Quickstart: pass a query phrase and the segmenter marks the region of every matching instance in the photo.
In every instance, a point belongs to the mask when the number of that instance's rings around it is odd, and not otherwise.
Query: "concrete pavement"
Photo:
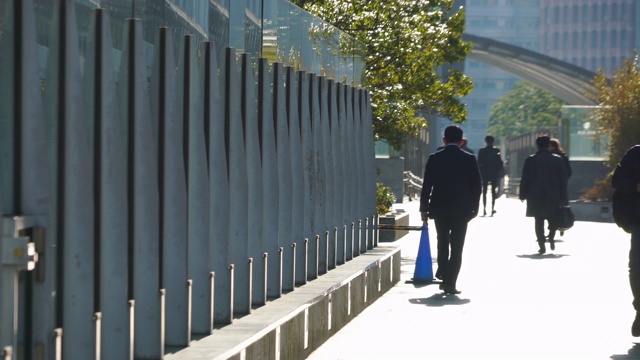
[[[456,296],[444,296],[436,284],[411,284],[421,232],[415,231],[395,242],[401,246],[402,262],[400,282],[365,310],[308,357],[313,360],[324,359],[596,359],[628,360],[640,358],[640,339],[630,336],[630,328],[634,315],[627,273],[629,235],[612,223],[578,222],[557,241],[556,250],[538,256],[533,227],[533,218],[525,218],[525,204],[516,199],[501,197],[496,204],[497,214],[493,217],[478,217],[469,224],[458,288],[462,293]],[[411,213],[410,225],[421,225],[417,201],[395,205]],[[436,240],[435,227],[430,220],[429,227],[435,273]]]

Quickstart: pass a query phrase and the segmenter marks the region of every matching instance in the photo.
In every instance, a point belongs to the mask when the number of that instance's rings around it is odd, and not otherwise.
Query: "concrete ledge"
[[[395,211],[388,215],[379,217],[379,224],[396,225],[408,226],[410,218],[409,217],[409,213],[399,211]],[[404,230],[384,230],[380,229],[379,232],[379,242],[392,242],[397,240],[408,234],[408,231]]]
[[[610,202],[594,202],[575,200],[577,201],[570,201],[569,203],[576,221],[608,222],[613,222],[612,211]]]
[[[268,303],[249,314],[219,329],[214,330],[212,334],[201,339],[192,341],[190,347],[172,352],[168,350],[164,358],[172,360],[225,359],[304,359],[400,280],[401,253],[399,247],[385,246],[372,249],[285,295]]]

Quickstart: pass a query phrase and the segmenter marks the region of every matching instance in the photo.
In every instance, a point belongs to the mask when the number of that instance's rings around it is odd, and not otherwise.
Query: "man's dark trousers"
[[[640,224],[635,224],[632,229],[631,238],[631,243],[629,255],[629,275],[630,285],[633,296],[633,303],[634,309],[638,312],[640,312]]]
[[[437,233],[437,245],[438,267],[437,273],[440,273],[443,277],[443,287],[455,287],[461,266],[463,248],[468,224],[468,220],[458,216],[456,217],[439,217],[434,219]]]

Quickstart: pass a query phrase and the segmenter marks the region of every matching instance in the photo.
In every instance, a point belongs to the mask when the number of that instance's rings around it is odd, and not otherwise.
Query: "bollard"
[[[333,255],[334,253],[333,260],[333,268],[336,268],[338,265],[338,253],[337,255],[338,249],[338,228],[336,227],[334,227],[334,239],[333,243],[334,249]]]
[[[288,290],[292,291],[295,289],[296,283],[296,243],[292,243],[291,245],[292,251],[292,269],[291,267],[292,275],[292,279],[291,286]]]
[[[134,358],[134,348],[135,334],[134,332],[135,328],[135,300],[130,300],[128,301],[129,311],[129,332],[130,336],[129,341],[129,355],[128,359],[133,360]]]
[[[228,316],[227,314],[228,319],[227,323],[229,324],[233,323],[234,305],[234,301],[235,283],[234,285],[235,278],[234,274],[235,270],[235,268],[234,264],[230,264],[228,268],[229,269],[230,285],[230,292],[229,290],[230,302],[229,311]]]
[[[94,313],[93,319],[95,323],[95,333],[96,337],[95,342],[96,345],[95,350],[95,359],[101,359],[101,340],[102,316],[101,312],[98,312]]]
[[[209,324],[210,332],[213,332],[215,320],[215,272],[211,272],[209,273],[210,283],[210,309]]]
[[[263,305],[266,304],[267,299],[268,279],[268,253],[264,252],[262,258],[263,256],[263,276],[264,274],[263,281],[264,285],[263,286],[263,292],[260,301],[255,304],[259,305]]]

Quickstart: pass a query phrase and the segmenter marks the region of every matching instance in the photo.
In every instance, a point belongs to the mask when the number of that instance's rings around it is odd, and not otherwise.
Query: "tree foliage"
[[[557,126],[558,119],[563,101],[556,97],[550,93],[527,82],[522,81],[515,84],[512,90],[500,99],[492,108],[489,115],[488,126],[488,132],[498,137],[516,136],[543,128],[547,128]]]
[[[627,59],[620,68],[616,70],[610,80],[601,70],[594,81],[598,103],[602,106],[597,111],[599,131],[607,135],[609,142],[609,154],[608,165],[613,169],[630,147],[640,143],[640,65],[635,61]]]
[[[459,71],[451,70],[444,76],[440,76],[437,71],[438,66],[462,61],[470,50],[470,44],[462,41],[465,17],[463,9],[453,10],[453,0],[325,0],[321,1],[307,1],[305,8],[363,43],[366,49],[366,88],[370,89],[374,123],[374,131],[377,139],[384,139],[394,148],[399,149],[408,137],[417,135],[420,129],[426,126],[426,120],[415,116],[420,109],[459,122],[466,121],[466,106],[458,99],[468,94],[472,87],[472,80]]]

